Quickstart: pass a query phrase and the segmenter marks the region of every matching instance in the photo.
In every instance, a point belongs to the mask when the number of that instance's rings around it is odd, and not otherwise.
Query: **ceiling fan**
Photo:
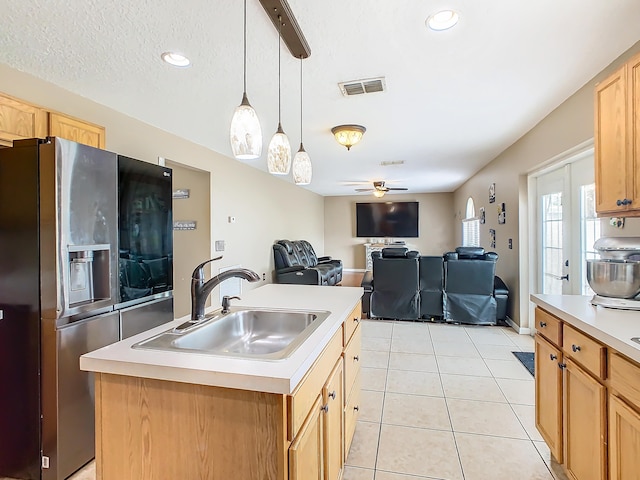
[[[354,191],[361,192],[365,192],[372,191],[374,195],[379,198],[383,197],[387,192],[392,191],[405,191],[409,189],[405,187],[386,187],[384,181],[373,181],[373,188],[358,188]]]

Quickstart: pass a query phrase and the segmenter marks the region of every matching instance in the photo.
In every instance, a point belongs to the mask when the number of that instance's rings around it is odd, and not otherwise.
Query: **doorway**
[[[536,217],[537,243],[537,274],[536,291],[545,294],[571,294],[586,295],[592,293],[586,279],[586,259],[596,258],[596,253],[593,249],[593,244],[600,236],[600,221],[595,214],[595,187],[593,149],[577,156],[554,169],[548,170],[536,176]]]
[[[173,170],[173,216],[174,226],[178,221],[185,229],[174,229],[173,233],[174,255],[173,267],[174,275],[174,318],[179,318],[190,313],[191,309],[190,287],[192,272],[197,265],[211,258],[210,172],[197,169],[166,159],[165,164]],[[205,269],[206,278],[210,276],[209,265]],[[174,195],[180,190],[181,195]],[[209,299],[206,306],[210,305]]]

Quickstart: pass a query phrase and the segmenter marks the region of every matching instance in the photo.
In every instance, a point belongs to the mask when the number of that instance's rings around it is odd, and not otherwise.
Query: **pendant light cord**
[[[281,85],[280,87],[281,79],[281,36],[282,20],[280,15],[278,15],[279,28],[278,51],[278,94],[279,122],[279,126],[281,123]]]
[[[300,134],[300,141],[302,147],[303,121],[303,70],[302,72],[303,66],[303,58],[301,55],[300,60],[300,109],[301,113],[300,128],[301,133]]]
[[[243,21],[244,43],[243,69],[243,93],[246,94],[246,79],[247,47],[247,2],[248,1],[244,0],[244,17]]]

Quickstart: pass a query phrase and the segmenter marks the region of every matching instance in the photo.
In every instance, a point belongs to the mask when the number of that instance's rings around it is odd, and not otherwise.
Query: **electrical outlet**
[[[223,240],[216,240],[215,243],[215,251],[224,251],[225,249],[225,241]]]
[[[265,281],[266,279],[266,273],[262,273],[262,280]]]
[[[236,217],[234,216],[229,216],[228,218],[228,222],[232,224],[236,222]]]
[[[509,238],[508,241],[508,247],[509,249],[513,249],[513,242],[511,238]]]

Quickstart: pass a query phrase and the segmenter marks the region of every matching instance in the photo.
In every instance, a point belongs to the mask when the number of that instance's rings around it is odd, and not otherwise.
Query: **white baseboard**
[[[343,268],[343,272],[356,273],[365,273],[366,271],[366,269],[359,269]]]
[[[529,328],[524,328],[517,325],[511,318],[507,316],[505,320],[507,324],[519,334],[524,334],[531,335],[531,329]]]

